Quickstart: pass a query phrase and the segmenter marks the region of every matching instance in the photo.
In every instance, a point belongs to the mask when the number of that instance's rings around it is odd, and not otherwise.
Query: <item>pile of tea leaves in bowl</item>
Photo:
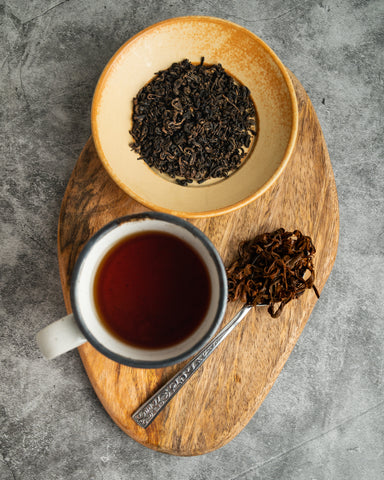
[[[203,57],[199,65],[192,64],[188,59],[173,64],[167,69],[156,73],[155,77],[141,89],[133,100],[132,128],[130,132],[134,140],[130,146],[149,166],[174,179],[180,185],[185,186],[193,182],[202,183],[211,178],[223,178],[239,168],[257,134],[257,115],[247,87],[238,83],[224,69],[221,64],[205,65]]]
[[[255,306],[259,304],[268,305],[268,312],[274,318],[279,317],[287,303],[303,294],[305,290],[313,288],[317,298],[319,294],[314,284],[315,278],[313,258],[316,251],[310,236],[305,236],[298,230],[288,232],[281,228],[273,232],[258,235],[253,240],[240,243],[238,251],[239,256],[227,270],[228,284],[228,300],[233,301],[239,299],[248,305]]]

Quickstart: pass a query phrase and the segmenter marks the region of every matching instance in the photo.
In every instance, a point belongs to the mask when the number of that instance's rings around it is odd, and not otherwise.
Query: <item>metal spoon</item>
[[[182,387],[198,369],[216,348],[233,329],[237,326],[253,307],[245,305],[225,327],[201,350],[194,356],[184,368],[173,377],[161,388],[140,407],[136,410],[132,416],[133,419],[140,427],[147,428],[150,424]]]

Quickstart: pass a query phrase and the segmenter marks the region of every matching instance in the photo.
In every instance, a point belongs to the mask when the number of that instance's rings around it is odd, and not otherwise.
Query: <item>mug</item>
[[[197,228],[187,221],[172,215],[154,212],[146,212],[116,219],[99,230],[85,245],[78,258],[72,274],[70,290],[72,313],[42,329],[36,336],[38,345],[45,358],[51,359],[79,346],[88,341],[101,353],[112,360],[125,365],[142,368],[159,368],[178,363],[191,356],[203,347],[216,332],[224,317],[227,301],[227,281],[226,272],[220,256],[211,241]],[[98,305],[99,301],[96,286],[104,265],[118,247],[126,241],[141,236],[152,234],[171,237],[177,242],[181,242],[198,257],[206,272],[209,295],[206,307],[197,325],[184,337],[172,344],[156,347],[134,343],[114,332],[106,322]],[[185,326],[186,317],[191,311],[187,304],[180,312],[179,325],[170,330],[177,336],[177,329]],[[144,299],[144,304],[151,301],[151,290],[145,293],[148,300]],[[166,289],[167,282],[162,282],[161,287]],[[198,303],[201,299],[195,298],[192,303]],[[128,295],[126,303],[133,302]],[[135,279],[131,279],[131,285],[135,285]],[[183,290],[188,289],[185,280]],[[151,334],[151,323],[147,328]],[[125,273],[129,280],[130,271]],[[154,336],[158,336],[160,326]],[[184,262],[182,257],[178,262]]]

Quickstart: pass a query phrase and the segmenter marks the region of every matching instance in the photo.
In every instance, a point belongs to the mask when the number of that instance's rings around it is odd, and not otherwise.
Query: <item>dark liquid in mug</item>
[[[112,248],[101,263],[96,274],[94,292],[96,308],[103,324],[115,336],[133,346],[152,349],[164,348],[181,342],[193,333],[201,323],[207,311],[210,300],[211,290],[208,272],[198,253],[182,240],[169,234],[160,232],[144,232],[126,238]]]

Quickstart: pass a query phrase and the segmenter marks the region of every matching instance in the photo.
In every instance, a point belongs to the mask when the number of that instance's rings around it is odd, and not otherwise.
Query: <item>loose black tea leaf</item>
[[[315,276],[313,262],[313,256],[316,250],[310,237],[303,235],[300,231],[288,232],[281,228],[271,233],[260,234],[253,241],[243,242],[239,245],[239,257],[227,270],[229,292],[228,297],[231,302],[238,299],[249,305],[268,304],[268,311],[273,318],[278,317],[288,302],[304,293],[305,289],[313,288],[318,298],[319,294],[314,284]],[[277,310],[275,304],[279,304]]]
[[[201,183],[210,178],[227,177],[231,172],[239,167],[247,152],[256,133],[256,112],[247,87],[239,84],[225,72],[221,64],[205,65],[202,57],[201,64],[195,65],[186,59],[172,65],[168,69],[158,72],[152,80],[142,88],[133,100],[132,129],[130,133],[135,141],[129,145],[149,166],[176,179],[177,184],[186,185],[194,181]]]

